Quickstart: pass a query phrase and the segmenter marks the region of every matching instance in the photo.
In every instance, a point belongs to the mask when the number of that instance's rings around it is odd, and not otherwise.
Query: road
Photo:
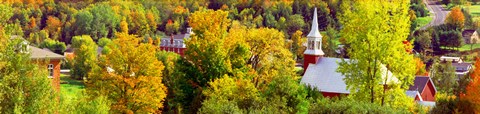
[[[448,10],[444,8],[440,1],[434,0],[424,0],[424,4],[425,3],[427,8],[430,12],[430,14],[433,14],[433,19],[430,23],[420,29],[424,29],[431,26],[435,26],[443,24],[446,17],[449,12]]]

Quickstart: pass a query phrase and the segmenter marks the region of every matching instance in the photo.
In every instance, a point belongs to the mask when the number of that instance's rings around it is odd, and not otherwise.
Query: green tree
[[[84,35],[82,36],[74,36],[72,40],[72,46],[75,50],[75,56],[73,62],[73,66],[71,69],[73,78],[78,79],[83,79],[84,77],[88,77],[89,73],[96,64],[97,56],[97,46],[90,36]]]
[[[75,19],[75,22],[73,24],[74,27],[73,27],[75,31],[74,30],[74,35],[90,35],[90,34],[93,29],[93,24],[92,26],[94,16],[90,12],[85,10],[82,10],[80,11],[74,15]]]
[[[112,43],[113,43],[111,39],[107,38],[103,37],[105,38],[100,38],[97,43],[98,43],[98,46],[103,47],[104,47],[109,44]]]
[[[300,15],[296,14],[297,15],[293,15],[289,17],[288,16],[287,22],[287,26],[286,24],[287,29],[287,33],[290,34],[291,34],[298,30],[302,31],[304,26],[305,26],[304,17]]]
[[[344,79],[350,92],[349,96],[361,101],[368,101],[375,104],[379,104],[399,108],[413,108],[412,100],[405,95],[405,91],[413,82],[415,71],[415,64],[413,60],[413,56],[406,52],[402,41],[406,40],[409,33],[409,29],[410,21],[408,17],[408,9],[409,1],[401,0],[382,1],[380,0],[361,0],[359,1],[342,3],[342,7],[344,12],[341,16],[340,21],[343,26],[341,33],[342,37],[346,39],[346,44],[351,47],[347,50],[350,60],[340,62],[337,71],[345,75]]]
[[[440,93],[443,93],[449,95],[454,95],[454,91],[457,86],[458,86],[458,82],[455,80],[458,79],[458,78],[455,73],[455,67],[451,65],[451,62],[446,62],[448,63],[438,63],[434,64],[433,69],[433,74],[431,77],[434,84],[436,84],[436,87]]]
[[[115,32],[117,31],[116,29],[119,24],[121,19],[120,18],[113,10],[111,5],[103,3],[99,4],[95,4],[89,11],[92,15],[93,17],[91,24],[92,29],[90,33],[90,34],[94,40],[97,40],[103,37],[112,37]]]
[[[54,53],[64,54],[62,53],[66,50],[66,46],[64,42],[60,42],[56,40],[54,40],[47,38],[49,39],[44,40],[40,45],[39,47],[42,48],[48,48],[50,50],[56,52]]]
[[[57,99],[56,92],[52,87],[51,81],[47,77],[47,71],[43,65],[38,65],[34,64],[35,62],[30,59],[30,54],[20,52],[20,50],[27,52],[26,48],[21,48],[27,46],[23,44],[23,40],[17,39],[9,40],[8,41],[9,37],[3,35],[3,30],[0,30],[2,34],[0,37],[1,44],[3,49],[0,49],[0,112],[7,113],[54,113],[54,110],[56,110],[55,99]],[[36,61],[37,63],[41,63],[43,61]]]
[[[97,67],[90,71],[87,80],[87,91],[89,94],[94,96],[109,93],[106,97],[113,103],[110,107],[113,112],[120,113],[162,113],[159,109],[163,108],[163,103],[167,94],[167,89],[162,82],[162,72],[164,68],[163,64],[156,57],[157,48],[151,44],[140,43],[140,39],[133,35],[129,35],[124,33],[117,34],[113,44],[107,45],[112,51],[103,55],[102,55]]]

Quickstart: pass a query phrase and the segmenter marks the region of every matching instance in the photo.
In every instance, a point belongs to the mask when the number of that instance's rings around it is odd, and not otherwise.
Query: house
[[[455,57],[441,56],[440,59],[442,62],[446,62],[457,63],[461,63],[464,61],[459,57]]]
[[[452,63],[452,66],[454,66],[456,70],[455,72],[459,79],[463,78],[463,76],[467,75],[467,74],[472,68],[472,64],[470,63]]]
[[[304,70],[304,74],[301,80],[301,83],[311,86],[318,89],[324,96],[329,97],[333,97],[343,95],[347,95],[351,92],[347,88],[347,86],[343,79],[346,77],[340,73],[336,72],[336,71],[339,66],[338,62],[343,60],[340,58],[323,57],[324,53],[321,48],[322,42],[322,37],[318,29],[317,16],[316,10],[315,8],[313,19],[312,28],[307,37],[307,48],[304,53],[304,65],[303,63]],[[380,71],[388,75],[382,77],[388,77],[385,83],[397,83],[398,79],[394,77],[392,73],[382,64]],[[345,61],[349,61],[349,59],[344,59]]]
[[[416,76],[414,81],[414,85],[410,86],[407,92],[407,95],[412,97],[412,93],[417,93],[415,96],[415,100],[418,101],[427,101],[434,102],[435,100],[435,95],[437,92],[436,88],[431,78],[427,76]]]
[[[478,34],[476,30],[464,30],[462,33],[462,35],[464,39],[465,44],[473,44],[480,43],[480,42]]]
[[[160,48],[162,50],[176,53],[182,56],[184,55],[184,51],[186,50],[185,40],[190,38],[190,34],[191,36],[193,34],[192,29],[193,28],[187,28],[187,30],[186,34],[182,34],[172,35],[170,37],[164,38],[161,39]]]
[[[53,86],[55,90],[59,91],[60,89],[60,63],[65,57],[62,55],[57,54],[47,49],[42,49],[32,46],[27,46],[30,50],[31,55],[30,59],[37,62],[38,65],[39,63],[39,66],[43,66],[43,65],[47,68],[48,72],[48,78],[52,79],[52,86]],[[42,63],[42,61],[48,61],[48,63]]]

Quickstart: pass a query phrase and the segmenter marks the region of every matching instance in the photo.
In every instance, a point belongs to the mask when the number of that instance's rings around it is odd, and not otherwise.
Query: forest
[[[428,56],[429,51],[439,52],[463,46],[460,31],[466,28],[477,28],[475,20],[465,21],[468,12],[460,7],[453,7],[444,25],[423,29],[422,19],[431,15],[422,0],[360,0],[356,1],[342,0],[0,0],[0,113],[100,113],[247,113],[449,113],[455,111],[462,113],[480,113],[480,99],[475,97],[479,88],[480,58],[471,58],[475,69],[459,82],[454,82],[449,78],[434,78],[436,83],[453,83],[449,85],[440,85],[436,108],[419,105],[405,93],[416,75],[429,74],[431,69],[438,69],[434,74],[444,77],[452,76],[452,66],[440,66],[434,56]],[[295,64],[303,62],[307,35],[311,30],[315,7],[318,17],[318,28],[321,34],[321,48],[327,57],[333,57],[351,60],[355,62],[341,61],[338,71],[346,76],[345,81],[351,92],[348,96],[332,97],[324,97],[317,88],[300,83],[304,70]],[[52,86],[55,82],[46,77],[49,73],[44,63],[50,60],[31,60],[31,54],[22,52],[22,45],[38,47],[62,55],[69,49],[74,50],[74,57],[66,57],[61,63],[61,69],[70,69],[70,77],[62,74],[61,89],[57,90]],[[188,28],[192,28],[194,34],[185,40],[186,50],[184,56],[160,49],[161,39],[178,34],[185,34]],[[382,78],[378,68],[385,65],[402,83],[380,85]],[[81,85],[79,92],[65,94],[64,85],[76,84]]]

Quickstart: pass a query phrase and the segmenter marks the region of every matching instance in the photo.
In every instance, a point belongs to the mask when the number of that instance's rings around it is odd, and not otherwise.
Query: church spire
[[[323,57],[324,53],[321,48],[322,48],[322,37],[318,29],[318,24],[317,19],[318,21],[317,15],[317,11],[315,7],[314,14],[312,21],[312,25],[310,33],[307,36],[307,48],[304,53],[304,61],[303,68],[304,66],[304,71],[308,68],[309,64],[317,64],[318,61]]]
[[[318,29],[318,23],[317,12],[317,8],[315,8],[314,11],[314,15],[312,21],[311,30],[307,36],[308,37],[317,37],[321,38],[322,37]]]

